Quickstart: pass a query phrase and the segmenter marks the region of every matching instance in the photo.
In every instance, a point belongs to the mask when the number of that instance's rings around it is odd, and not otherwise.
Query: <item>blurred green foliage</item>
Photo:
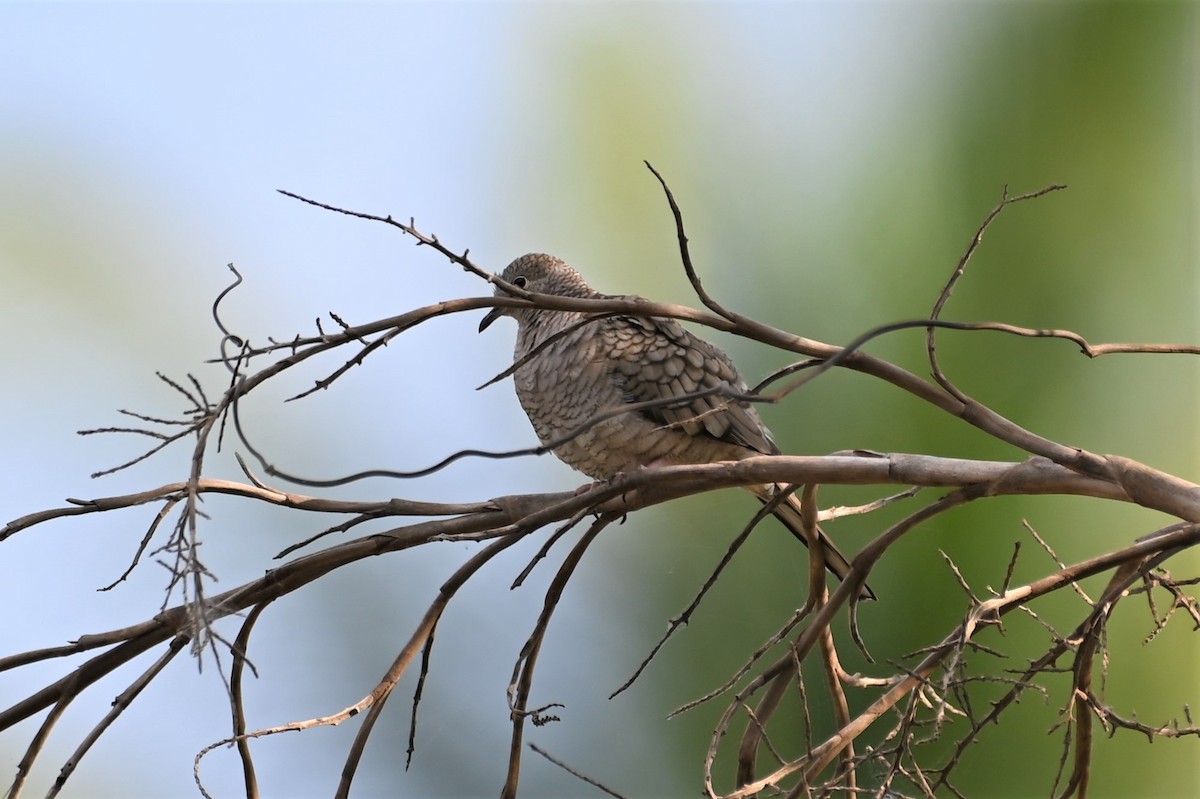
[[[979,224],[1007,187],[1015,195],[1061,181],[1070,190],[1006,209],[990,230],[942,318],[1073,329],[1094,341],[1197,341],[1195,233],[1197,13],[1187,4],[1075,4],[912,5],[880,12],[898,17],[941,15],[937,32],[900,25],[884,56],[864,66],[859,85],[866,98],[854,153],[839,152],[845,186],[803,185],[801,176],[821,173],[827,153],[805,148],[806,83],[804,74],[778,76],[796,89],[767,97],[744,85],[759,116],[711,121],[722,106],[733,116],[746,98],[702,80],[720,59],[703,36],[690,48],[664,21],[632,31],[575,31],[555,49],[563,58],[555,123],[569,144],[550,158],[590,193],[587,222],[603,226],[604,241],[589,249],[592,278],[607,289],[687,301],[669,216],[652,178],[629,167],[648,157],[664,172],[684,210],[700,275],[721,302],[803,335],[837,343],[883,322],[925,316]],[[943,368],[965,391],[1035,432],[1096,451],[1125,454],[1187,477],[1197,475],[1196,363],[1184,356],[1116,356],[1090,362],[1065,342],[1012,339],[991,333],[939,333]],[[1045,497],[983,501],[919,529],[882,563],[873,582],[883,601],[862,611],[862,625],[876,657],[892,659],[942,638],[967,605],[937,549],[945,549],[980,595],[1001,582],[1015,542],[1023,547],[1016,579],[1032,579],[1054,566],[1020,526],[1026,518],[1067,562],[1121,545],[1160,526],[1161,517],[1111,503]],[[1023,454],[864,376],[835,372],[765,413],[787,451],[813,453],[854,447],[1012,460]],[[668,648],[655,670],[664,695],[680,703],[721,683],[802,599],[803,555],[776,529],[743,551],[675,649]],[[669,518],[631,522],[647,527],[643,560],[623,559],[635,582],[661,594],[640,599],[672,612],[684,605],[752,508],[734,493],[675,505]],[[1047,796],[1062,749],[1062,733],[1047,735],[1067,698],[1068,678],[1048,681],[1048,698],[1029,694],[968,754],[954,778],[969,797]],[[1121,710],[1153,723],[1180,716],[1195,680],[1164,679],[1163,670],[1194,670],[1200,645],[1180,628],[1143,646],[1152,625],[1143,602],[1130,601],[1116,614],[1109,693]],[[1198,783],[1194,741],[1159,742],[1123,732],[1097,745],[1091,797],[1190,796]],[[978,674],[1020,668],[1051,644],[1041,624],[1014,613],[1003,634],[982,637],[1012,657],[971,656]],[[926,374],[922,333],[914,330],[871,343],[868,350]],[[856,547],[935,492],[887,512],[831,525],[836,536]],[[1085,610],[1079,597],[1065,591],[1035,608],[1064,635]],[[679,760],[696,768],[715,712],[696,711],[679,743]],[[743,342],[726,342],[752,381],[787,358]],[[924,64],[903,97],[869,97],[908,56]],[[977,713],[1004,688],[981,683],[974,698]],[[864,491],[825,490],[830,505],[864,499]],[[772,127],[798,132],[796,149],[780,149]],[[966,725],[954,722],[936,746],[943,754]],[[1172,564],[1177,575],[1198,565],[1190,554]],[[849,670],[879,670],[848,654]],[[655,614],[646,611],[646,638],[656,637]],[[799,746],[799,726],[776,743]],[[720,151],[714,136],[737,146]]]

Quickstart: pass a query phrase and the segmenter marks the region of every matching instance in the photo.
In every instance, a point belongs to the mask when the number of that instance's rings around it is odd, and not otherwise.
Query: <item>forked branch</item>
[[[542,295],[509,284],[415,225],[281,193],[317,208],[392,227],[507,295],[457,299],[357,325],[334,313],[311,332],[253,342],[223,321],[219,303],[243,282],[240,272],[212,306],[228,383],[211,398],[196,379],[161,379],[189,408],[177,418],[122,411],[133,423],[84,432],[130,434],[152,442],[141,455],[97,475],[145,462],[167,447],[193,442],[187,474],[133,494],[82,499],[26,514],[0,527],[0,542],[60,518],[86,524],[98,514],[146,512],[121,581],[155,553],[170,555],[167,603],[133,626],[83,635],[71,643],[0,656],[0,672],[77,655],[86,658],[58,678],[0,711],[0,730],[43,712],[8,793],[17,798],[64,714],[101,679],[127,669],[142,653],[156,652],[153,663],[127,678],[118,700],[77,746],[50,793],[60,792],[82,757],[185,646],[233,656],[229,672],[230,732],[196,756],[195,773],[202,794],[201,761],[216,748],[235,745],[247,798],[260,795],[251,742],[267,735],[362,719],[346,754],[337,796],[348,796],[372,732],[400,679],[419,663],[411,714],[409,758],[419,742],[418,711],[439,625],[460,589],[516,542],[542,534],[538,551],[514,582],[563,551],[513,670],[509,690],[511,737],[507,768],[496,777],[504,796],[516,799],[528,729],[556,720],[555,701],[534,706],[535,672],[551,621],[589,547],[611,523],[644,508],[724,487],[777,484],[776,502],[802,491],[805,539],[819,542],[816,525],[852,515],[869,520],[893,506],[908,511],[899,521],[879,522],[876,537],[856,555],[842,585],[828,586],[819,545],[808,551],[808,589],[720,685],[676,710],[676,715],[717,700],[726,703],[701,758],[707,795],[733,799],[775,791],[799,797],[833,791],[896,795],[912,790],[927,796],[955,788],[950,780],[968,748],[1028,690],[1055,693],[1047,677],[1071,659],[1071,695],[1063,701],[1062,797],[1086,794],[1096,727],[1160,738],[1199,734],[1192,720],[1144,723],[1108,704],[1096,686],[1096,669],[1107,658],[1105,626],[1127,596],[1143,592],[1149,600],[1152,639],[1173,618],[1200,624],[1194,579],[1173,579],[1165,568],[1170,558],[1200,542],[1200,486],[1126,457],[1092,453],[1034,433],[962,391],[937,360],[937,336],[988,331],[1025,338],[1067,340],[1089,357],[1118,353],[1200,354],[1198,345],[1093,343],[1073,331],[942,319],[949,300],[993,221],[1006,207],[1057,191],[1060,185],[1013,197],[1006,192],[978,228],[927,316],[875,327],[843,347],[800,336],[732,311],[706,290],[690,250],[681,209],[663,176],[647,163],[665,195],[674,223],[684,273],[704,311],[630,296],[584,299]],[[801,357],[745,394],[725,385],[710,393],[724,402],[784,402],[798,389],[840,367],[868,375],[1014,448],[1013,460],[992,461],[866,451],[819,456],[768,456],[727,463],[667,466],[630,472],[586,491],[437,503],[406,497],[350,502],[267,484],[269,480],[321,490],[378,477],[402,481],[407,496],[420,496],[420,479],[464,458],[506,459],[546,453],[617,415],[649,411],[665,400],[604,411],[550,445],[500,451],[478,448],[428,454],[423,463],[367,467],[348,475],[297,475],[256,446],[239,410],[261,386],[330,353],[339,360],[292,401],[327,390],[398,337],[435,318],[499,306],[581,311],[583,327],[615,314],[675,318],[742,336]],[[1128,545],[1039,569],[1041,576],[1021,584],[1015,578],[1019,548],[995,569],[996,593],[975,589],[947,554],[945,560],[968,606],[959,622],[925,645],[906,665],[892,652],[876,661],[857,623],[855,596],[901,540],[957,507],[1015,495],[1075,496],[1139,506],[1179,520]],[[482,544],[446,579],[375,685],[358,687],[356,703],[316,718],[260,726],[247,718],[245,669],[254,669],[253,633],[260,618],[295,591],[367,557],[386,556],[444,541]],[[262,577],[217,594],[199,554],[205,521],[199,502],[211,494],[286,509],[303,529]],[[1003,674],[973,674],[969,653],[1000,654],[988,637],[1016,609],[1039,621],[1033,605],[1054,592],[1079,588],[1080,579],[1106,573],[1109,584],[1066,636],[1045,625],[1050,643],[1021,669]],[[614,677],[613,698],[650,673],[677,629],[703,620],[697,611],[771,507],[730,531],[730,543],[694,596],[622,684]],[[868,342],[912,328],[924,330],[930,380],[863,351]],[[874,485],[878,497],[855,508],[818,508],[816,485]],[[207,476],[211,455],[227,433],[239,452],[243,480]],[[948,718],[968,720],[948,759],[932,760],[922,749],[922,730],[949,735]],[[985,679],[1006,687],[983,714],[972,707],[972,681]],[[913,610],[896,591],[871,610],[900,624]],[[848,674],[846,640],[861,649],[872,673]],[[235,640],[222,639],[213,623],[245,613]],[[551,759],[569,772],[614,796],[610,783]],[[803,729],[803,751],[789,751],[783,729]],[[526,364],[521,360],[484,385],[504,379]],[[850,637],[834,634],[841,617],[848,618]],[[585,530],[570,548],[558,545],[577,529]],[[251,474],[244,453],[265,477]]]

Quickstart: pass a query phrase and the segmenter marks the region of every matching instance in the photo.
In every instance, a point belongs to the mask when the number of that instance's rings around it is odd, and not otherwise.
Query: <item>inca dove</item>
[[[676,320],[618,315],[583,325],[560,337],[514,372],[517,395],[543,445],[560,439],[601,414],[627,404],[667,399],[725,385],[740,393],[748,389],[726,353],[686,331]],[[596,480],[607,480],[620,473],[651,465],[720,462],[782,452],[752,405],[714,395],[622,414],[598,422],[553,452],[563,461]],[[510,263],[501,275],[504,280],[532,292],[580,298],[603,298],[568,264],[548,254],[527,254]],[[579,312],[496,307],[480,322],[480,332],[502,315],[512,316],[519,323],[514,359],[520,360],[548,338],[579,323],[587,315]],[[774,513],[803,542],[799,499],[792,495]],[[827,566],[839,578],[847,574],[849,562],[821,531]],[[781,489],[776,484],[747,487],[765,503]],[[875,598],[866,586],[859,596]],[[498,287],[497,296],[508,296]]]

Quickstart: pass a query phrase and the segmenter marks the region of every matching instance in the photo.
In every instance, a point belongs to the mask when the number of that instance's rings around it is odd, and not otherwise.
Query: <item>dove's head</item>
[[[505,281],[530,292],[584,298],[597,296],[597,292],[590,287],[576,271],[562,260],[547,254],[533,253],[519,257],[507,266],[499,277]],[[479,328],[481,332],[499,317],[505,315],[514,317],[520,322],[523,316],[534,313],[546,313],[538,310],[495,307],[482,320]],[[496,286],[495,296],[510,296],[502,287]]]

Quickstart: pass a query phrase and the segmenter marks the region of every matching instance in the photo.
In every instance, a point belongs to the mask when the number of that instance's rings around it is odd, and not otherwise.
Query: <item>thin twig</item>
[[[566,764],[539,747],[534,743],[530,741],[529,746],[531,750],[578,779],[596,788],[604,793],[617,799],[624,799],[623,795],[604,784],[582,773]]]

